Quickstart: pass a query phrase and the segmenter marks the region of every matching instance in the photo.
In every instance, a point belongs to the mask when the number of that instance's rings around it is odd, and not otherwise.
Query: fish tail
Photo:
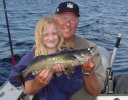
[[[18,82],[22,83],[24,88],[25,86],[25,81],[24,77],[20,74],[21,75],[17,76],[17,80],[16,78],[17,82]]]

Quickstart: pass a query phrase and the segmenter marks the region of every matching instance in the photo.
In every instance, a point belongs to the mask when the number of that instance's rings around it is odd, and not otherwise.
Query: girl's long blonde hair
[[[57,50],[61,50],[63,46],[64,48],[66,46],[66,42],[65,44],[64,40],[61,28],[60,27],[57,20],[56,21],[55,17],[51,16],[44,16],[46,17],[42,17],[37,23],[35,30],[35,47],[34,45],[35,52],[35,56],[44,55],[48,54],[47,49],[46,49],[42,40],[43,38],[42,39],[44,32],[44,27],[49,26],[47,25],[51,24],[55,25],[59,38],[59,41],[57,45]]]

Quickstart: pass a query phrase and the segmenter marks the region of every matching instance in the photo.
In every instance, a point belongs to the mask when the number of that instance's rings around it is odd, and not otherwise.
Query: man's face
[[[65,12],[57,15],[57,20],[58,18],[59,24],[60,24],[63,31],[63,35],[65,39],[69,39],[73,37],[74,36],[78,26],[79,18],[78,16],[71,12]]]

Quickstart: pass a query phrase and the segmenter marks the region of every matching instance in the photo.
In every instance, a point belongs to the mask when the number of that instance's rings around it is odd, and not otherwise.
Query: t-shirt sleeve
[[[103,89],[104,86],[104,84],[106,73],[106,71],[103,65],[103,64],[100,53],[99,52],[98,50],[99,55],[96,56],[96,58],[95,56],[93,60],[95,64],[95,66],[94,70],[99,81]],[[98,48],[96,48],[95,52],[97,52]]]

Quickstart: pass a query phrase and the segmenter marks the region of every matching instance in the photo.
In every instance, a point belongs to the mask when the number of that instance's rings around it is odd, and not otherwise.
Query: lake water
[[[128,72],[128,56],[127,58],[128,50],[128,0],[70,0],[76,3],[80,6],[80,21],[78,30],[76,34],[83,37],[95,42],[96,43],[106,48],[107,48],[110,53],[111,54],[115,44],[117,35],[119,33],[123,34],[122,35],[121,43],[120,44],[113,67],[114,75],[120,74]],[[59,3],[66,0],[6,0],[6,5],[8,13],[8,18],[10,27],[10,31],[12,40],[13,47],[15,58],[17,61],[26,53],[32,48],[34,41],[34,31],[36,23],[42,16],[55,14],[54,13],[56,8]],[[3,1],[1,0],[0,3],[0,85],[1,85],[7,80],[9,73],[9,72],[13,66],[11,63],[11,54],[10,50],[7,30],[5,17],[4,10]]]

